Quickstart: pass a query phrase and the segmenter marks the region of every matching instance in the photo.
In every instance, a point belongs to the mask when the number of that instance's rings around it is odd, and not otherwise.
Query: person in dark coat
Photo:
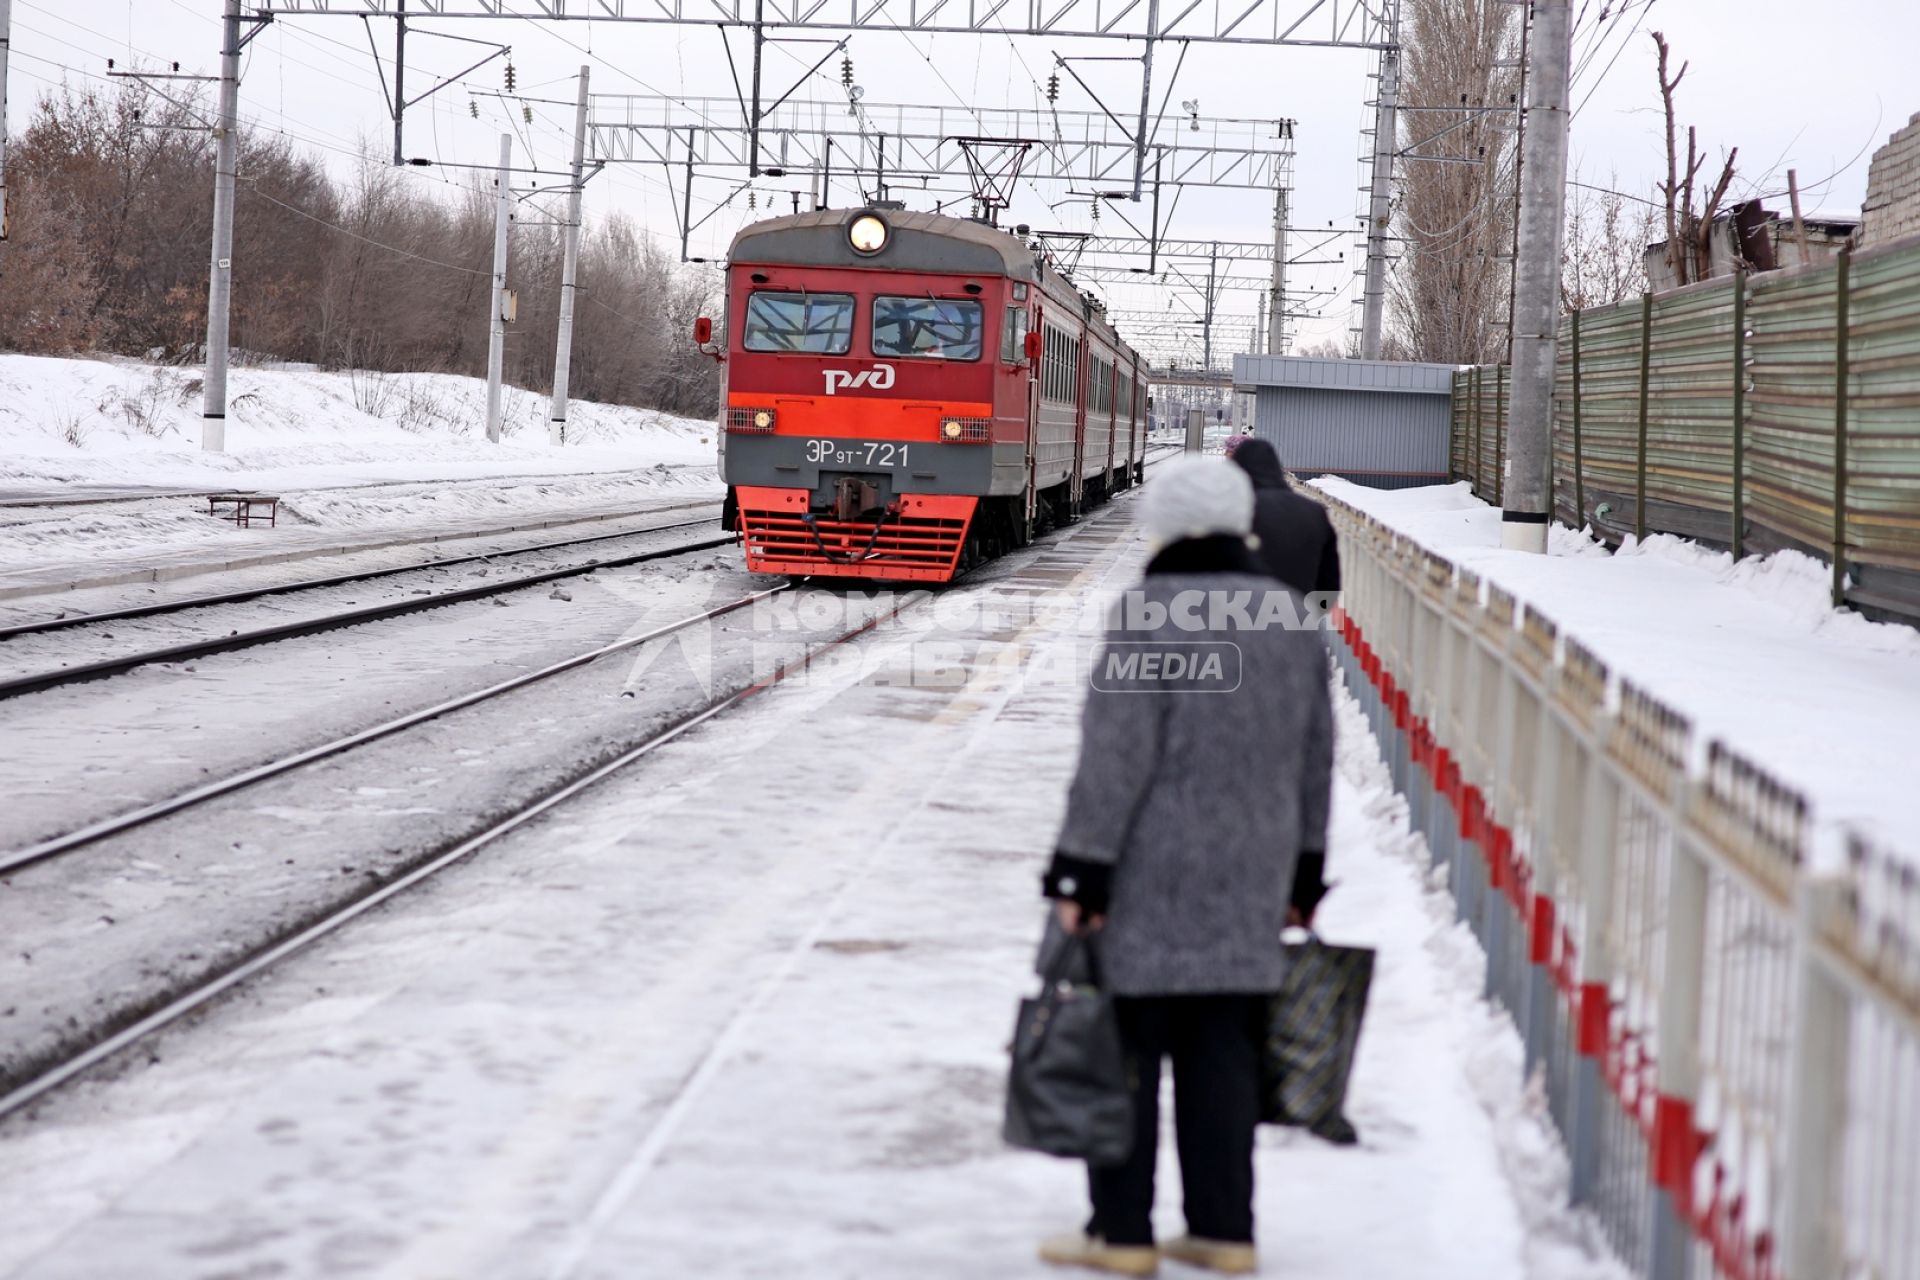
[[[1336,535],[1323,506],[1291,490],[1275,447],[1265,439],[1247,438],[1231,452],[1231,461],[1246,472],[1255,490],[1254,531],[1260,541],[1256,553],[1268,572],[1304,595],[1341,591],[1340,566]]]
[[[1042,1260],[1117,1274],[1152,1275],[1162,1255],[1230,1274],[1254,1270],[1253,1155],[1267,1006],[1285,971],[1279,935],[1288,919],[1297,862],[1324,850],[1331,783],[1333,733],[1326,650],[1313,630],[1301,625],[1302,599],[1263,574],[1249,547],[1255,496],[1246,475],[1221,458],[1186,458],[1162,465],[1142,495],[1142,521],[1154,553],[1141,583],[1124,597],[1106,634],[1083,713],[1081,750],[1065,817],[1042,887],[1055,904],[1043,957],[1069,933],[1095,933],[1098,963],[1134,1070],[1134,1141],[1125,1165],[1088,1169],[1093,1214],[1084,1231],[1044,1242]],[[1187,1234],[1156,1248],[1152,1223],[1161,1059],[1172,1059]],[[1234,651],[1234,668],[1220,677],[1147,675],[1147,653]],[[1142,674],[1115,682],[1114,671],[1130,665]]]
[[[1276,448],[1264,439],[1243,435],[1230,442],[1227,456],[1248,475],[1255,491],[1254,529],[1259,543],[1254,553],[1265,571],[1304,595],[1317,595],[1324,606],[1342,589],[1337,537],[1322,505],[1291,490]],[[1296,872],[1292,924],[1310,926],[1317,907],[1328,891],[1323,852],[1304,853]]]

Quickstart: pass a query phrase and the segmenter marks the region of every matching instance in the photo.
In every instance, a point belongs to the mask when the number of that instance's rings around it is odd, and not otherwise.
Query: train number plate
[[[807,462],[823,466],[878,468],[904,467],[908,464],[911,445],[905,442],[885,441],[858,441],[814,438],[803,441],[804,456]]]

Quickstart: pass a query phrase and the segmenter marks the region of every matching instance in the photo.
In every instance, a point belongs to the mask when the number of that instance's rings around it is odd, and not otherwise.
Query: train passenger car
[[[695,339],[724,364],[720,448],[727,527],[739,533],[752,572],[944,582],[983,558],[1002,553],[1139,480],[1143,466],[1147,407],[1139,359],[1106,322],[1102,309],[1018,237],[985,224],[934,214],[860,208],[771,218],[743,229],[731,244],[722,332],[702,318]]]

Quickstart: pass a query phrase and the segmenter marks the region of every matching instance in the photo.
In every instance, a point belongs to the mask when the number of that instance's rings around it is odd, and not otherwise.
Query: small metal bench
[[[280,499],[278,495],[259,493],[219,493],[206,495],[209,515],[229,520],[241,527],[250,527],[257,521],[263,520],[271,527],[277,526],[277,505]]]

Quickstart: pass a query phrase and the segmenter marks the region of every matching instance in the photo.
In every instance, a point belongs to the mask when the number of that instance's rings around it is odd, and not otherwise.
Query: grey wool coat
[[[1238,646],[1238,682],[1159,678],[1137,665],[1124,689],[1104,688],[1097,675],[1083,708],[1081,748],[1056,849],[1071,860],[1111,867],[1099,957],[1107,989],[1124,996],[1265,992],[1278,989],[1282,976],[1280,941],[1299,853],[1325,849],[1333,750],[1327,654],[1320,631],[1273,621],[1306,613],[1299,596],[1267,577],[1233,572],[1149,575],[1135,590],[1133,626],[1126,625],[1127,600],[1115,608],[1094,672],[1127,670],[1106,665],[1113,654]],[[1047,951],[1060,940],[1057,922],[1050,920]],[[1155,627],[1155,604],[1171,607]],[[1188,601],[1177,622],[1173,604]]]

